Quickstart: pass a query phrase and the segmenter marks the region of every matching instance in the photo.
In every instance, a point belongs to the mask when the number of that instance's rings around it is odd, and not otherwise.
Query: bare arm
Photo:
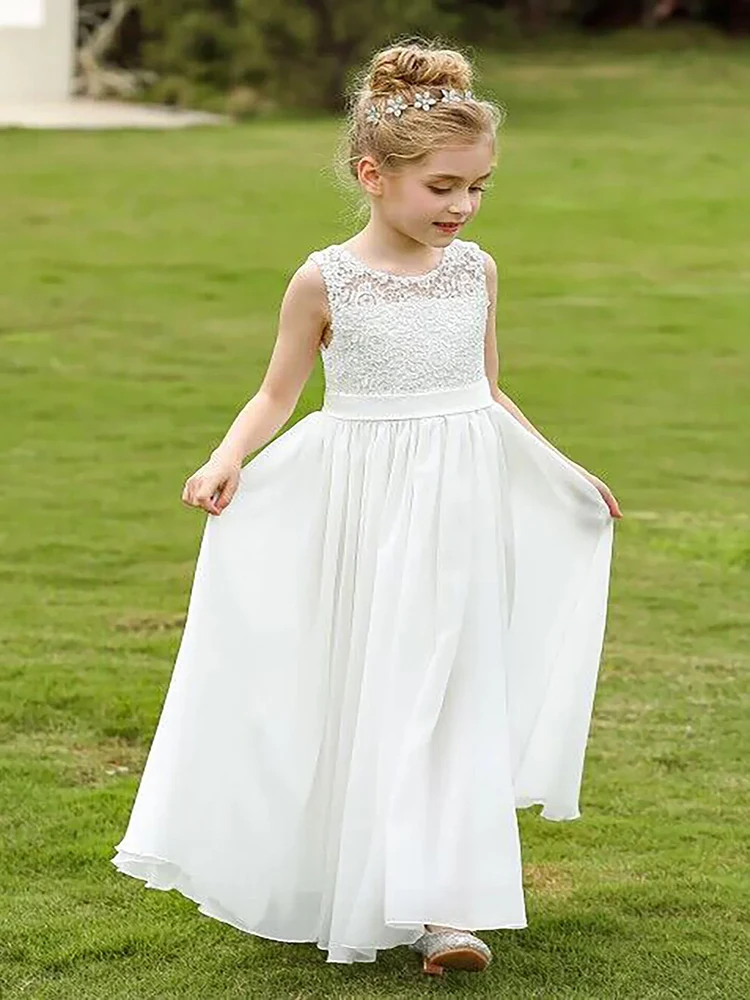
[[[485,271],[488,293],[490,298],[485,339],[485,369],[493,398],[499,403],[516,419],[534,435],[559,454],[575,467],[588,475],[585,469],[566,456],[538,431],[517,406],[497,385],[499,373],[499,360],[497,346],[496,321],[497,309],[497,268],[493,257],[485,251]]]
[[[293,274],[282,299],[277,337],[265,375],[259,389],[238,414],[220,443],[212,452],[212,457],[226,459],[241,464],[247,456],[267,443],[292,415],[302,391],[313,369],[321,336],[327,321],[327,308],[325,290],[320,272],[312,262],[306,262]]]
[[[322,276],[314,262],[306,261],[293,275],[282,299],[277,336],[265,375],[258,390],[237,415],[206,463],[188,478],[183,488],[182,501],[189,506],[201,507],[213,514],[219,514],[230,502],[238,486],[240,468],[246,456],[266,444],[287,421],[294,411],[301,392],[313,369],[320,341],[329,321],[327,299]]]

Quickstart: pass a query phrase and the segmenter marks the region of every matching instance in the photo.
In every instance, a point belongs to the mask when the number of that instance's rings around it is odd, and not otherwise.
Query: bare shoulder
[[[297,269],[293,274],[287,286],[287,295],[310,301],[325,301],[325,283],[320,269],[313,260],[307,258]]]
[[[311,322],[319,330],[325,327],[329,321],[327,296],[324,280],[320,270],[312,260],[308,259],[300,265],[292,275],[284,293],[281,308],[282,316],[289,316]]]
[[[482,254],[486,276],[488,281],[497,282],[497,266],[494,257],[488,252],[482,248],[480,248]]]
[[[492,255],[483,249],[481,251],[483,258],[485,275],[487,290],[491,300],[494,302],[497,295],[498,275],[498,271],[496,263]]]

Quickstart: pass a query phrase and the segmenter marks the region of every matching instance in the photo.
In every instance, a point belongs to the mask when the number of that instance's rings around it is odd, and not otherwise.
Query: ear
[[[364,156],[357,162],[357,175],[359,183],[368,194],[375,196],[379,196],[382,192],[382,175],[375,160],[370,156]]]

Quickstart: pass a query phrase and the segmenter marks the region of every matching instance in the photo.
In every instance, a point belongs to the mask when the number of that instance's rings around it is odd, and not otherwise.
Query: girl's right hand
[[[184,504],[205,509],[209,513],[217,516],[225,509],[232,499],[238,486],[241,468],[241,464],[225,459],[210,459],[186,480],[181,499]]]

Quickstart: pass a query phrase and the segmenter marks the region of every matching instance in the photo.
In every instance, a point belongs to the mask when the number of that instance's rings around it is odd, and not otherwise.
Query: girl
[[[492,173],[499,108],[471,94],[471,67],[460,53],[417,43],[377,52],[351,105],[349,163],[371,209],[367,225],[346,241],[312,253],[291,279],[282,303],[278,336],[265,378],[206,463],[186,481],[181,500],[207,512],[182,642],[125,835],[112,864],[156,889],[178,889],[206,914],[251,934],[288,942],[316,942],[331,962],[375,961],[377,950],[411,944],[428,972],[487,966],[491,949],[473,930],[526,927],[516,808],[539,804],[547,820],[575,819],[605,622],[616,500],[604,483],[555,449],[497,386],[496,263],[477,244],[458,237],[480,207],[483,186]],[[320,350],[325,376],[324,402],[245,464],[288,420]]]

